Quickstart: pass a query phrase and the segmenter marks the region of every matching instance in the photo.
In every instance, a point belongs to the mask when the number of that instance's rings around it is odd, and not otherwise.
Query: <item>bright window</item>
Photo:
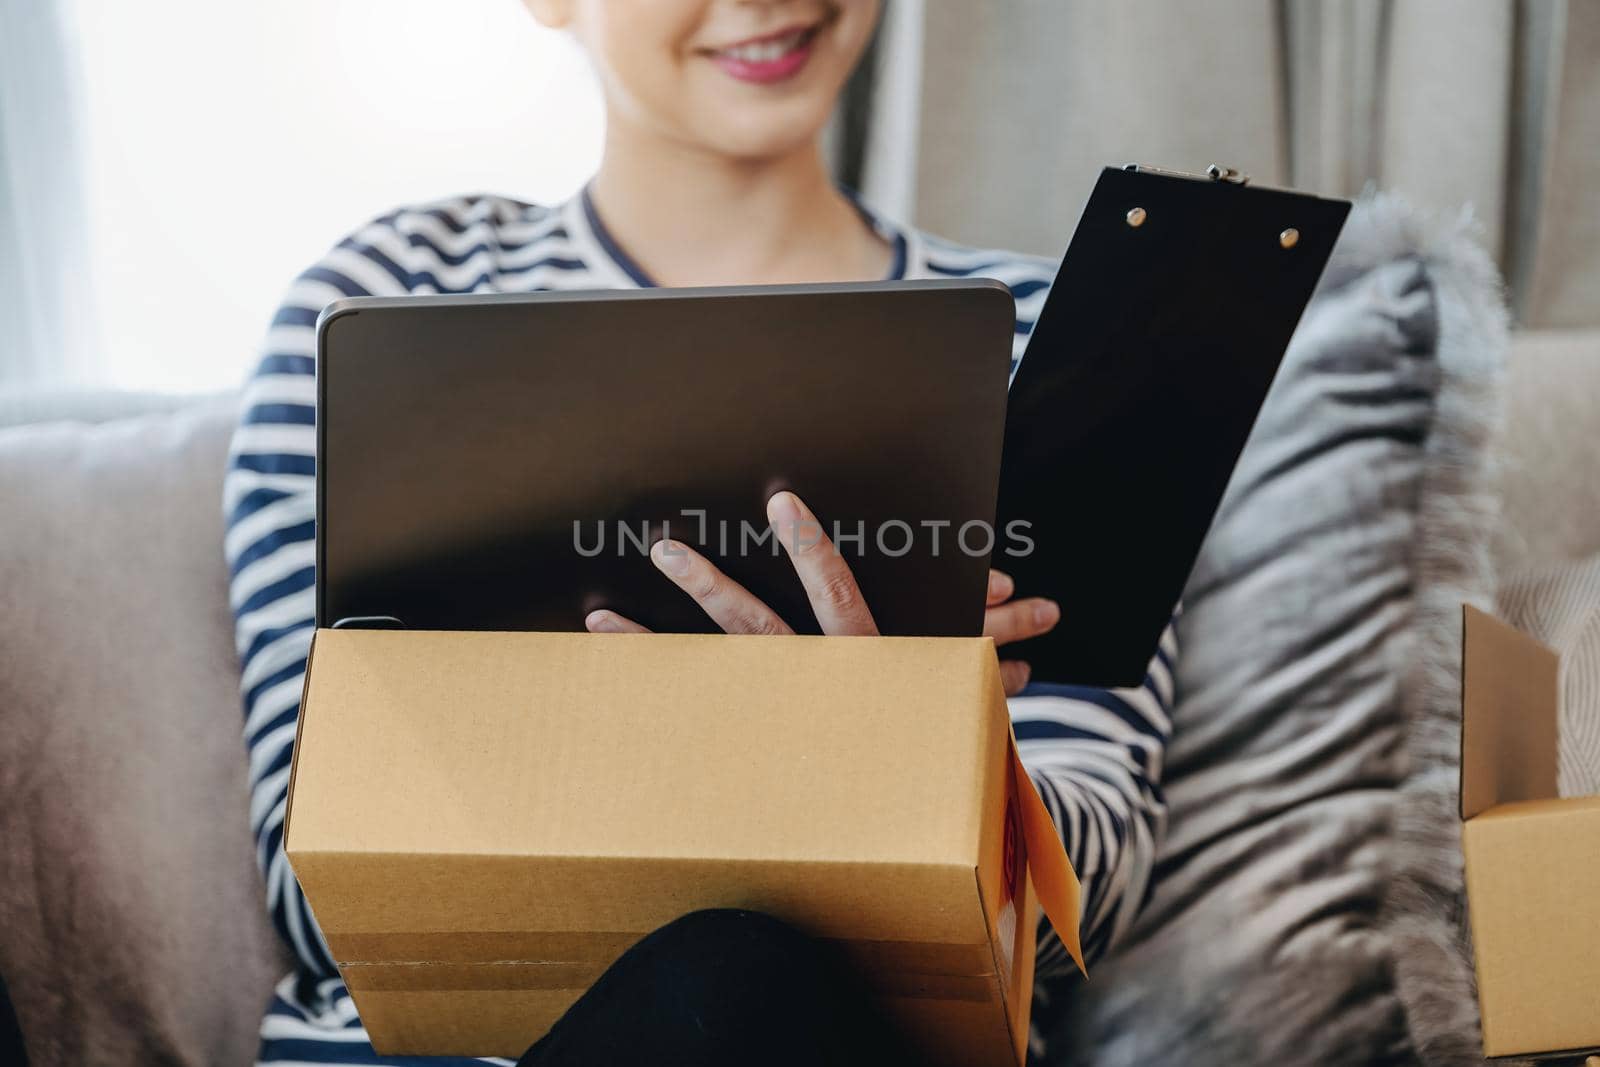
[[[194,391],[232,387],[247,373],[272,311],[291,278],[352,228],[397,204],[488,190],[546,203],[569,197],[598,164],[604,120],[597,87],[581,53],[565,35],[540,28],[518,0],[273,0],[261,4],[202,0],[70,0],[83,91],[87,218],[102,381],[118,387]]]

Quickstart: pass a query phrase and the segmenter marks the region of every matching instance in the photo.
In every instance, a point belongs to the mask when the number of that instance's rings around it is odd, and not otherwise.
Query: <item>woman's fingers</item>
[[[707,559],[682,542],[664,539],[652,546],[651,559],[658,569],[692,597],[713,621],[728,633],[772,635],[793,633],[790,627],[762,601],[724,574]]]
[[[986,608],[983,633],[993,638],[997,645],[1003,645],[1041,635],[1053,629],[1060,617],[1059,607],[1052,601],[1042,598],[1026,598]]]
[[[1044,634],[1053,628],[1060,618],[1059,606],[1055,602],[1042,598],[1027,598],[1016,601],[1009,601],[1015,590],[1014,581],[1001,571],[990,569],[987,605],[985,615],[984,634],[993,638],[997,646],[1024,640]],[[1027,662],[1006,659],[1000,663],[1000,673],[1005,693],[1009,696],[1017,695],[1026,686],[1031,675],[1031,668]]]
[[[1026,662],[1013,660],[1000,661],[999,668],[1004,690],[1007,696],[1015,696],[1025,688],[1031,674],[1031,668]]]
[[[649,633],[648,628],[614,612],[606,609],[590,612],[585,619],[585,625],[588,632],[593,633]]]
[[[776,494],[768,500],[767,515],[775,534],[786,550],[807,594],[811,607],[824,634],[850,636],[876,635],[878,630],[849,567],[824,533],[820,522],[795,494],[785,491]]]

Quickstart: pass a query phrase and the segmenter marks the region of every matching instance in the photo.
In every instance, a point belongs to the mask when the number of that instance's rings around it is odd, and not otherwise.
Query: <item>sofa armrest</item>
[[[1514,334],[1505,382],[1505,415],[1494,448],[1502,513],[1493,542],[1499,570],[1503,572],[1554,561],[1576,559],[1600,552],[1600,378],[1600,329],[1527,331]]]

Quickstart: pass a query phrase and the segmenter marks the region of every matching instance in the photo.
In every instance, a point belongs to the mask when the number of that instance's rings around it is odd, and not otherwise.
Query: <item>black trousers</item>
[[[0,976],[0,1064],[16,1065],[14,1067],[27,1067],[28,1062],[18,1022],[3,979]]]
[[[628,950],[519,1062],[519,1067],[627,1067],[766,1065],[777,1067],[829,1065],[897,1067],[914,1063],[900,1036],[879,1016],[858,977],[830,948],[771,917],[749,911],[712,910],[692,913],[652,933]]]

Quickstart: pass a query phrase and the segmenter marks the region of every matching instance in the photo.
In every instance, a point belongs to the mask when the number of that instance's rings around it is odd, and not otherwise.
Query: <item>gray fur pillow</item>
[[[1454,811],[1431,806],[1399,818],[1413,766],[1439,770],[1453,720],[1460,603],[1487,603],[1492,589],[1486,547],[1492,503],[1483,481],[1483,451],[1494,417],[1494,389],[1508,337],[1494,268],[1459,227],[1438,236],[1397,202],[1380,198],[1357,206],[1323,284],[1300,326],[1185,595],[1174,734],[1166,768],[1170,823],[1149,905],[1124,945],[1083,985],[1063,997],[1050,1059],[1108,1065],[1155,1063],[1317,1065],[1413,1062],[1422,1056],[1412,1017],[1434,989],[1426,951],[1409,963],[1399,958],[1430,938],[1451,941],[1454,916],[1436,912],[1419,886],[1459,881],[1459,857],[1442,846],[1457,832]],[[1444,988],[1454,1008],[1475,1009],[1454,970]],[[1461,1038],[1476,1041],[1475,1021]]]

